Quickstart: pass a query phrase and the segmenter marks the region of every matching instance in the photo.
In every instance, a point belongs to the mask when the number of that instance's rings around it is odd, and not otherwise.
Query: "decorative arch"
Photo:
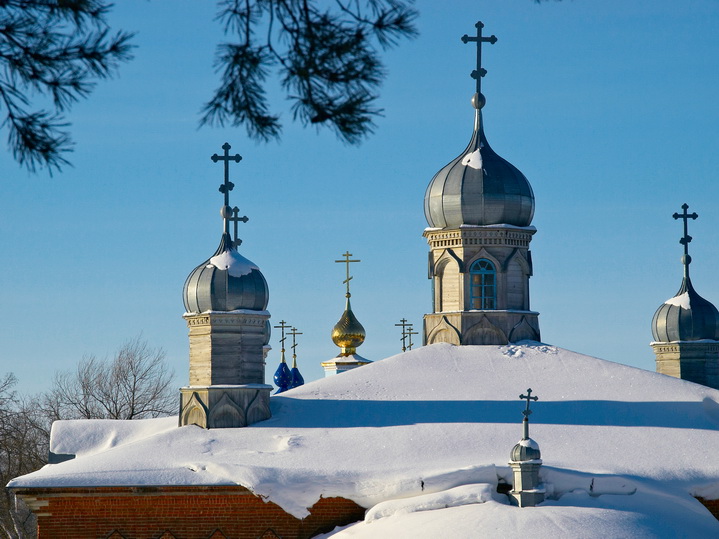
[[[229,397],[227,393],[223,393],[218,402],[213,406],[208,419],[208,424],[210,428],[229,428],[245,426],[247,425],[244,411]]]
[[[427,344],[446,343],[457,345],[462,345],[461,333],[443,316],[441,322],[434,328],[430,332],[427,337]]]
[[[540,337],[538,333],[528,322],[525,316],[522,316],[520,322],[515,325],[510,332],[509,338],[509,342],[515,343],[523,340],[540,341]]]
[[[469,345],[503,345],[508,343],[508,339],[502,330],[490,322],[486,316],[482,316],[481,320],[470,328],[465,334],[464,339],[464,344]]]
[[[268,404],[265,399],[261,398],[260,391],[257,391],[253,399],[247,407],[246,417],[247,425],[250,425],[267,419],[271,417],[271,412]]]
[[[193,392],[192,396],[181,412],[181,419],[182,417],[181,425],[188,425],[193,424],[203,428],[207,428],[207,415],[208,411],[205,405],[198,396],[196,392]]]
[[[449,250],[448,249],[440,258],[436,266],[435,281],[435,288],[437,312],[459,311],[461,309],[460,294],[461,289],[460,284],[460,266],[456,259],[450,255],[446,254]]]

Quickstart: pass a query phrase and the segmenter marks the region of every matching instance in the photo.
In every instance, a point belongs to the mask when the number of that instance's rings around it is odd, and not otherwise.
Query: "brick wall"
[[[22,490],[17,492],[38,516],[38,539],[106,539],[259,539],[304,539],[362,519],[366,510],[353,502],[343,498],[321,498],[310,510],[310,516],[300,520],[288,514],[274,503],[266,502],[243,487],[147,487],[141,488],[51,489]]]

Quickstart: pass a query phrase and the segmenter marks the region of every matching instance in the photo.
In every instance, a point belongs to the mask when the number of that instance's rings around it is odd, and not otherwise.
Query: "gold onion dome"
[[[355,316],[351,309],[350,300],[348,294],[345,310],[340,319],[334,327],[332,331],[332,339],[335,344],[341,348],[341,356],[348,356],[356,353],[356,348],[364,342],[366,336],[365,329]]]

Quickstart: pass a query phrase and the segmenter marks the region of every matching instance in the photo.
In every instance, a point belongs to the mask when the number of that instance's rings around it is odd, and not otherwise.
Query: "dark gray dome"
[[[538,444],[531,438],[521,439],[511,450],[510,460],[516,462],[521,462],[535,460],[541,458],[541,453]]]
[[[425,215],[430,228],[454,228],[463,225],[482,225],[505,224],[520,226],[527,226],[531,224],[534,212],[534,197],[532,189],[526,177],[513,165],[495,153],[489,145],[484,134],[480,109],[476,110],[475,127],[471,141],[465,150],[436,174],[428,186],[425,196]]]
[[[212,257],[195,268],[186,279],[183,292],[184,305],[187,312],[198,313],[208,311],[230,311],[243,309],[261,311],[266,309],[269,298],[269,294],[267,282],[257,266],[237,252],[229,235],[225,233],[217,250]]]
[[[657,309],[652,320],[652,332],[654,341],[659,342],[709,340],[719,340],[719,312],[714,305],[702,297],[694,290],[691,281],[687,275],[684,279],[680,288],[676,295],[668,300]]]

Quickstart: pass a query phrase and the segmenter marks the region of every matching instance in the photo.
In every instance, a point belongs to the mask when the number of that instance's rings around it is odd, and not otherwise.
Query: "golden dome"
[[[332,331],[332,340],[337,346],[341,348],[341,356],[348,356],[356,353],[356,348],[364,342],[366,335],[364,328],[355,316],[351,309],[349,297],[348,296],[345,310],[340,319],[334,327]]]

